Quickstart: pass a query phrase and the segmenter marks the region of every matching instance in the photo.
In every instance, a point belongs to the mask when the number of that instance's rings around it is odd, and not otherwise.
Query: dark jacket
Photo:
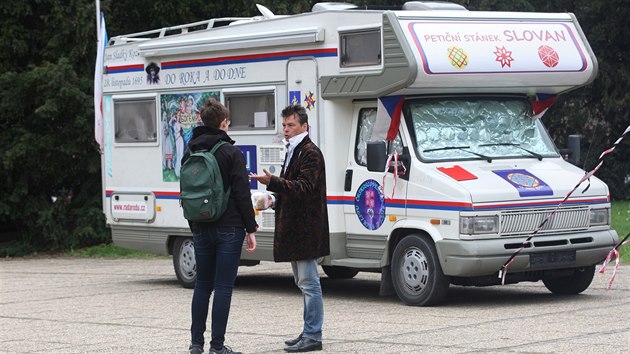
[[[288,166],[283,168],[280,177],[273,175],[266,190],[276,193],[275,216],[274,256],[275,262],[304,260],[322,257],[330,254],[329,239],[329,229],[327,209],[325,169],[324,158],[319,148],[306,136],[295,148]]]
[[[231,227],[242,227],[246,229],[246,232],[251,233],[256,231],[256,223],[251,198],[250,186],[244,157],[240,149],[232,144],[235,142],[222,130],[204,126],[199,126],[194,128],[192,137],[189,143],[187,151],[183,157],[182,164],[186,161],[189,156],[190,151],[205,150],[210,150],[220,140],[228,142],[222,146],[214,153],[222,176],[224,187],[227,190],[231,185],[231,190],[226,210],[219,220],[214,223],[218,227],[226,226]]]

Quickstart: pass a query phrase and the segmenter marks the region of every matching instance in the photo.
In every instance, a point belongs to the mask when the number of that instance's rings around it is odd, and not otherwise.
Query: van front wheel
[[[176,275],[181,285],[185,288],[194,288],[197,273],[196,272],[196,265],[193,242],[191,238],[183,237],[179,237],[175,239],[173,249],[173,263]]]
[[[432,241],[427,237],[416,235],[410,235],[403,238],[396,246],[393,253],[391,267],[392,282],[395,290],[398,296],[405,304],[415,306],[429,306],[438,304],[443,301],[448,291],[450,281],[448,277],[443,274],[436,250]]]

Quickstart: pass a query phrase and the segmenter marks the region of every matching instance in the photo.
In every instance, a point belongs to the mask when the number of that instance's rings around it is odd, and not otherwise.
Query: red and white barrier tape
[[[383,195],[387,198],[390,198],[385,195],[385,183],[386,177],[391,166],[393,161],[394,165],[393,186],[391,198],[392,200],[394,197],[397,180],[398,174],[398,166],[399,162],[398,160],[399,154],[397,153],[392,153],[394,154],[389,154],[388,158],[386,162],[385,170],[384,172],[382,185],[381,187]]]
[[[585,181],[589,179],[599,170],[603,163],[603,158],[614,151],[616,147],[630,131],[630,124],[624,132],[615,142],[612,147],[602,152],[598,159],[599,162],[595,168],[589,172],[585,174],[575,186],[556,207],[553,211],[548,214],[547,216],[534,231],[534,232],[523,241],[521,245],[510,257],[504,264],[499,271],[498,276],[501,280],[502,285],[505,284],[505,281],[508,270],[517,255],[528,245],[530,241],[544,226],[566,201],[575,190]],[[609,253],[609,257],[612,257],[612,253],[616,252],[617,258],[617,263],[618,265],[618,251],[615,250],[619,247],[617,246]],[[613,276],[610,282],[609,287],[614,279],[615,273],[617,269],[617,265],[613,271]],[[584,193],[590,187],[590,183],[583,191]]]
[[[614,256],[615,260],[615,263],[612,274],[611,278],[607,287],[608,291],[611,287],[616,275],[620,261],[619,248],[626,244],[630,243],[630,240],[626,240],[630,237],[630,233],[610,251],[605,260],[599,272],[600,274],[604,273],[607,265],[608,265]]]

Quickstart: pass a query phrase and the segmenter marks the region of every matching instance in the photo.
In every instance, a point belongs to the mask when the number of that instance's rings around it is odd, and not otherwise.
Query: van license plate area
[[[574,265],[576,262],[576,250],[571,250],[569,251],[556,251],[540,253],[536,253],[530,254],[530,269],[536,269],[561,266],[570,265]]]

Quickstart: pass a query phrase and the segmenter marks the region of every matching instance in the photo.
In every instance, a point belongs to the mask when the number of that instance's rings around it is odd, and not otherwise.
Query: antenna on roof
[[[260,12],[262,14],[264,19],[270,19],[274,17],[276,17],[275,16],[272,11],[271,11],[266,7],[262,5],[258,4],[256,4],[256,6]]]

